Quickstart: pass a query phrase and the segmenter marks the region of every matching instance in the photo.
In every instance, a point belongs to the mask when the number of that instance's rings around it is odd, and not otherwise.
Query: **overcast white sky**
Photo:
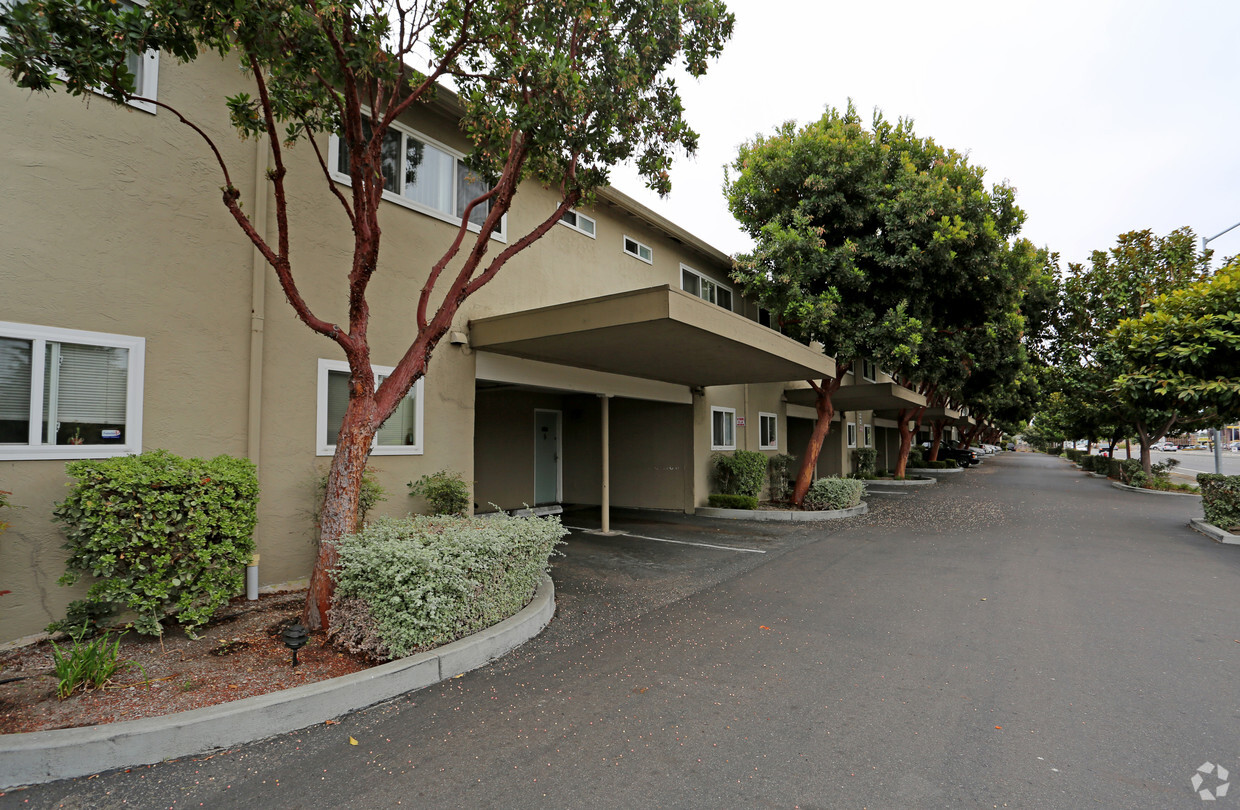
[[[889,118],[912,117],[917,133],[970,155],[970,162],[986,168],[988,182],[1010,181],[1028,218],[1022,235],[1061,254],[1062,263],[1087,261],[1090,251],[1111,247],[1120,233],[1148,227],[1161,234],[1185,225],[1208,237],[1240,221],[1240,0],[1077,0],[934,2],[897,0],[728,0],[737,18],[733,39],[705,77],[680,83],[689,121],[702,137],[695,159],[678,158],[672,173],[673,193],[663,200],[645,190],[631,172],[617,171],[612,184],[718,248],[732,254],[750,246],[728,212],[722,195],[723,169],[740,143],[789,119],[802,124],[821,116],[824,106],[843,107],[851,96],[865,120],[876,106]],[[1218,257],[1240,254],[1239,228],[1211,243]]]

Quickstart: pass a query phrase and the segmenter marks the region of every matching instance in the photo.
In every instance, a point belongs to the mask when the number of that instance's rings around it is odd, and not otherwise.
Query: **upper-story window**
[[[626,235],[623,238],[623,249],[625,253],[635,257],[647,263],[652,264],[652,249],[648,246]]]
[[[560,220],[561,224],[565,225],[572,229],[584,234],[592,238],[596,237],[596,221],[592,218],[581,213],[575,210],[570,209],[564,213]]]
[[[135,95],[152,101],[157,98],[159,51],[152,49],[142,54],[130,53],[125,63],[135,78]],[[157,111],[156,106],[148,101],[130,100],[128,105],[153,114]],[[119,0],[117,10],[126,10],[130,8],[147,6],[145,0]]]
[[[468,203],[488,190],[490,185],[464,163],[464,155],[397,123],[393,123],[384,135],[380,157],[384,183],[383,198],[454,224],[459,224]],[[333,135],[330,141],[329,164],[335,167],[334,176],[339,182],[350,183],[348,146],[342,139]],[[486,220],[490,206],[488,201],[474,207],[469,218],[469,229],[476,232]],[[494,236],[502,241],[505,237],[506,216]]]
[[[864,358],[861,365],[861,374],[862,378],[870,382],[876,382],[878,371],[876,364],[872,361]]]
[[[711,407],[711,450],[736,450],[736,413],[734,408]]]
[[[142,397],[145,342],[143,338],[0,322],[0,459],[49,459],[98,458],[142,452]]]
[[[682,289],[705,300],[716,304],[725,309],[732,310],[732,293],[731,289],[687,266],[681,264],[681,281]]]

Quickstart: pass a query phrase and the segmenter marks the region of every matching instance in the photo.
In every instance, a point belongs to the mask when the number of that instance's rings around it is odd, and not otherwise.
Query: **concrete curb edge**
[[[728,509],[712,507],[699,507],[694,511],[697,516],[725,519],[792,522],[813,522],[840,519],[868,513],[868,506],[864,501],[857,506],[841,510],[803,511],[779,510],[756,510]]]
[[[545,573],[530,603],[518,613],[478,633],[436,649],[345,676],[192,711],[90,727],[0,735],[0,790],[94,774],[113,769],[150,764],[244,744],[305,728],[463,674],[505,654],[540,634],[555,613],[554,583]]]
[[[912,473],[923,475],[951,474],[962,473],[965,468],[961,467],[953,468],[906,468],[906,475]]]
[[[1189,524],[1193,529],[1215,541],[1223,544],[1240,545],[1240,535],[1234,534],[1226,531],[1209,523],[1202,519],[1195,518],[1190,520]]]
[[[1134,487],[1120,483],[1112,480],[1111,486],[1119,490],[1143,494],[1154,495],[1161,495],[1184,496],[1200,498],[1201,494],[1192,493],[1155,490]]]

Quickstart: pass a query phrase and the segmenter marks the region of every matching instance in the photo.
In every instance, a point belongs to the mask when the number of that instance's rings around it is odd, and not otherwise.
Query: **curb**
[[[710,507],[698,507],[694,513],[699,516],[716,518],[763,521],[800,522],[813,522],[840,519],[868,513],[868,505],[864,501],[857,506],[841,510],[803,511],[779,510],[747,510]]]
[[[1152,495],[1179,496],[1184,496],[1200,498],[1200,494],[1180,492],[1174,492],[1148,489],[1129,486],[1112,480],[1111,485],[1114,488],[1130,492]]]
[[[345,676],[186,712],[89,727],[0,735],[0,790],[95,774],[117,768],[151,764],[260,740],[311,726],[463,674],[505,654],[541,633],[555,613],[554,583],[545,573],[530,603],[518,613],[485,630],[442,647]]]
[[[1193,529],[1215,541],[1223,544],[1240,545],[1240,535],[1231,533],[1217,527],[1201,519],[1190,519],[1189,524]]]
[[[952,474],[964,472],[964,467],[957,467],[955,468],[906,468],[906,474],[913,473],[923,475]]]
[[[898,480],[886,478],[877,478],[870,480],[866,480],[867,488],[872,487],[887,487],[892,486],[899,487],[922,486],[934,485],[938,483],[938,479],[930,478],[910,480]]]

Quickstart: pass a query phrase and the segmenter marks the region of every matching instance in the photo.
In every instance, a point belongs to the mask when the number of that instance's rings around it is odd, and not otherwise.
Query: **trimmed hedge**
[[[854,455],[856,464],[856,471],[859,477],[863,478],[875,476],[877,452],[875,448],[859,448],[854,451]]]
[[[708,502],[711,507],[720,508],[753,510],[757,508],[758,504],[758,497],[747,495],[719,494],[712,494],[708,496]]]
[[[65,468],[74,480],[69,496],[54,508],[54,517],[65,527],[69,557],[60,584],[73,585],[83,574],[96,577],[85,598],[70,605],[68,621],[51,625],[56,630],[81,630],[81,617],[102,618],[123,607],[138,614],[132,625],[140,634],[161,635],[163,617],[173,617],[192,637],[194,628],[206,623],[244,585],[244,570],[254,550],[258,482],[254,465],[250,461],[221,455],[211,460],[182,458],[161,450],[139,455],[71,462]]]
[[[768,458],[765,454],[754,451],[736,450],[731,455],[717,454],[712,458],[718,488],[722,494],[737,495],[746,495],[756,497],[760,494],[766,478]]]
[[[1240,528],[1240,476],[1234,475],[1230,476],[1211,473],[1202,473],[1197,475],[1197,481],[1201,490],[1205,521],[1217,527],[1230,532]]]
[[[832,476],[817,479],[810,488],[803,502],[803,508],[811,510],[838,510],[850,508],[859,505],[865,491],[865,485],[863,481],[855,479],[846,479]]]
[[[330,638],[349,651],[380,660],[400,658],[448,643],[484,629],[517,613],[530,601],[555,549],[567,532],[557,518],[509,517],[412,516],[404,519],[382,518],[338,542],[339,563],[335,572],[337,584],[330,613]]]

